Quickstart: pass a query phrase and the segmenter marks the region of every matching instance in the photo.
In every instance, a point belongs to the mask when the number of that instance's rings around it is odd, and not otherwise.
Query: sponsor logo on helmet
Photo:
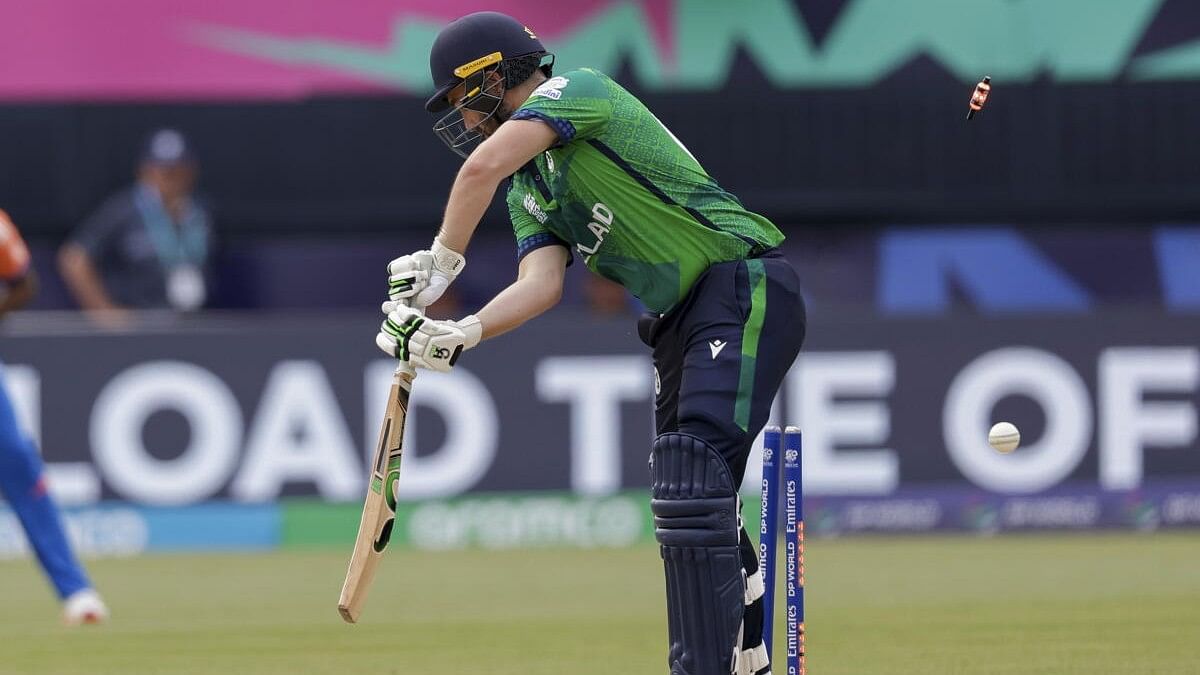
[[[503,60],[502,53],[497,51],[464,64],[454,69],[453,74],[458,77],[464,78],[472,74],[489,65],[495,64]]]

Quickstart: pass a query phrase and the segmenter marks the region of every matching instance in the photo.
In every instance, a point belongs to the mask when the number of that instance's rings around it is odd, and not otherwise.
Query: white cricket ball
[[[998,452],[1008,454],[1017,448],[1020,442],[1020,434],[1018,429],[1012,424],[1008,422],[1000,422],[992,426],[988,434],[988,442]]]

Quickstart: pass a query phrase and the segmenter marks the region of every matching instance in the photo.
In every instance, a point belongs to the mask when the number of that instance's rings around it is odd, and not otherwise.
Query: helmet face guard
[[[505,91],[522,83],[540,68],[549,78],[554,62],[554,55],[541,52],[510,59],[504,59],[499,51],[458,67],[453,73],[462,79],[465,94],[459,102],[452,102],[452,109],[437,121],[433,128],[433,133],[454,152],[465,159],[484,138],[479,128],[489,120],[496,118],[498,124],[506,120],[500,119],[502,102]],[[483,116],[473,125],[468,125],[462,111],[469,110]]]
[[[483,136],[479,127],[494,117],[499,110],[505,90],[503,76],[488,84],[487,80],[491,74],[499,72],[499,65],[488,68],[484,63],[478,69],[464,76],[464,81],[466,94],[433,127],[434,134],[459,156],[466,158],[482,140]],[[483,116],[473,125],[468,125],[462,110],[469,110]],[[491,62],[498,64],[500,54],[495,52],[496,61]],[[474,64],[469,64],[462,69],[468,68]]]

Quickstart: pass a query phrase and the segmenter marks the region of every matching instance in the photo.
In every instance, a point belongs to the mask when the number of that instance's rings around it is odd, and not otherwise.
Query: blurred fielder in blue
[[[66,536],[59,512],[47,489],[42,461],[32,441],[19,430],[15,413],[7,392],[0,381],[0,492],[17,516],[38,559],[63,603],[63,621],[70,625],[103,622],[108,616],[108,611],[73,552]],[[33,296],[36,282],[31,268],[29,251],[15,226],[4,212],[0,211],[0,299],[0,316],[27,303]]]

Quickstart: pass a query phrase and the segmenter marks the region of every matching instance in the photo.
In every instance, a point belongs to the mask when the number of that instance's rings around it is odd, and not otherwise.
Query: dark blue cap
[[[185,136],[179,130],[165,128],[156,130],[146,138],[140,158],[142,163],[169,165],[191,163],[195,160]]]
[[[545,48],[539,38],[528,28],[514,18],[498,12],[486,11],[467,15],[455,20],[442,29],[435,40],[430,55],[431,76],[436,88],[435,94],[425,103],[428,112],[438,112],[450,106],[445,96],[468,75],[502,60],[533,54],[545,53]]]

